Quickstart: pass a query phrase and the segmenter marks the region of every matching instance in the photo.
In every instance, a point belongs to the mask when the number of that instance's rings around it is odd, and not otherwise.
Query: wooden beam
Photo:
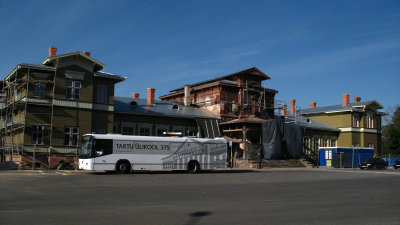
[[[241,132],[244,130],[242,129],[234,129],[232,130],[223,130],[224,133],[231,132]]]

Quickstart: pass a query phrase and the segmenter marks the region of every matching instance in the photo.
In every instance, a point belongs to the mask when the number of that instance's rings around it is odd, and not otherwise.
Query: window
[[[119,122],[117,121],[116,120],[113,124],[113,133],[119,134],[120,132],[119,126]]]
[[[360,147],[360,144],[356,143],[355,143],[351,146],[354,147]]]
[[[228,99],[227,104],[227,109],[228,113],[233,113],[233,109],[234,99],[230,98],[232,99]]]
[[[321,140],[323,141],[322,142],[321,147],[328,147],[328,140],[329,139],[325,138]]]
[[[188,132],[188,136],[196,137],[197,135],[197,131],[193,130],[189,130]]]
[[[43,126],[33,126],[32,129],[33,127],[32,140],[32,144],[40,145],[43,144]]]
[[[81,89],[81,85],[80,81],[75,81],[67,80],[67,89],[66,98],[69,99],[75,99],[79,100],[80,99]]]
[[[332,160],[332,150],[326,150],[325,153],[325,159],[328,160]]]
[[[79,129],[78,127],[65,127],[65,134],[64,141],[64,145],[69,146],[76,146],[78,145],[78,141]]]
[[[43,98],[45,98],[45,84],[35,84],[34,89],[34,97]]]
[[[370,148],[374,148],[375,145],[373,143],[369,143],[368,146]]]
[[[360,119],[359,116],[360,118],[359,114],[353,114],[353,127],[359,127],[359,123]]]
[[[304,139],[303,152],[307,154],[308,154],[312,153],[310,152],[311,148],[311,138],[309,137],[305,137]]]
[[[169,130],[165,129],[159,128],[158,127],[156,136],[164,136],[164,132],[167,132]]]
[[[124,126],[122,130],[122,134],[125,135],[132,135],[134,134],[134,130],[133,127],[129,126]]]
[[[144,136],[150,136],[150,129],[148,128],[140,128],[139,131],[139,135]]]
[[[337,140],[335,139],[331,139],[330,142],[330,147],[336,147],[337,143]]]
[[[98,85],[97,88],[97,103],[104,104],[108,103],[107,102],[107,86],[105,85]]]
[[[372,114],[368,114],[367,117],[367,128],[374,128],[374,124],[373,115]]]

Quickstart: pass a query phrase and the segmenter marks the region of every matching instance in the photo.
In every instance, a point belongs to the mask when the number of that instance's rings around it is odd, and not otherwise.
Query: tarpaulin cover
[[[262,151],[262,145],[260,144],[246,143],[246,158],[251,159],[255,159],[257,155],[257,153]]]
[[[286,124],[283,120],[279,119],[276,119],[262,123],[262,131],[263,151],[265,159],[282,159],[297,158],[301,155],[302,151],[302,144],[303,134],[301,129],[299,125],[293,124]]]

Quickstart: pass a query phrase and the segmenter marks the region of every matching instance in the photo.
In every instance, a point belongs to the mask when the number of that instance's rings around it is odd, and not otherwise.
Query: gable
[[[73,53],[59,55],[47,58],[42,64],[45,65],[53,65],[53,66],[58,68],[73,65],[78,65],[83,68],[93,73],[100,70],[105,68],[105,65],[96,60],[91,57],[84,54],[80,52],[75,52]]]

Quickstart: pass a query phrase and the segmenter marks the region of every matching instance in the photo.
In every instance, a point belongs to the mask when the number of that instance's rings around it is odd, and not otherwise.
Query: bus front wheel
[[[187,169],[189,173],[198,173],[200,170],[200,166],[198,162],[196,161],[190,161],[188,164]]]
[[[123,174],[127,174],[130,173],[131,169],[131,165],[130,165],[129,161],[125,160],[120,160],[122,161],[118,161],[116,165],[116,169],[117,173]]]

